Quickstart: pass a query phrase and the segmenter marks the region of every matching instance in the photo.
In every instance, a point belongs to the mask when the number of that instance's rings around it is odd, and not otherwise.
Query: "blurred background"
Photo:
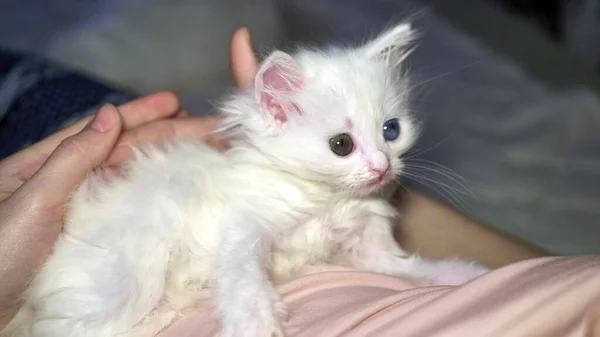
[[[174,90],[181,96],[186,107],[196,114],[212,113],[210,102],[233,84],[229,73],[228,44],[232,32],[241,25],[249,26],[259,53],[264,55],[275,48],[287,48],[294,45],[353,44],[363,41],[385,27],[404,18],[412,18],[422,35],[419,46],[406,63],[415,85],[411,107],[425,124],[410,167],[421,178],[405,181],[411,187],[422,191],[477,220],[558,254],[600,254],[600,0],[292,0],[3,0],[0,4],[0,47],[34,53],[136,95],[164,89]]]

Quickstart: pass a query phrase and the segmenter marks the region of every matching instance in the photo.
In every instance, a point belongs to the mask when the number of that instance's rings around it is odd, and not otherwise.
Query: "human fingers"
[[[212,117],[192,117],[183,119],[172,119],[156,121],[126,132],[120,137],[114,150],[106,161],[108,165],[114,166],[119,164],[131,157],[133,151],[132,147],[138,146],[146,143],[159,144],[166,139],[195,139],[202,140],[206,142],[217,149],[221,150],[226,147],[219,134],[213,132],[217,126],[219,118],[211,116]]]
[[[123,125],[122,118],[118,110],[112,105],[107,104],[100,109],[86,127],[77,134],[67,137],[58,145],[38,171],[17,190],[14,195],[23,194],[36,195],[36,202],[41,204],[51,201],[59,205],[64,203],[75,188],[84,178],[90,172],[104,161],[113,149],[121,132]]]
[[[9,296],[19,294],[23,289],[30,274],[47,256],[62,228],[65,205],[74,190],[95,167],[101,164],[111,151],[121,132],[122,124],[121,117],[114,106],[106,105],[97,112],[91,122],[80,132],[67,138],[61,143],[37,172],[6,199],[0,203],[0,275],[2,285],[0,295]]]
[[[25,181],[37,171],[56,147],[65,139],[81,131],[90,121],[93,116],[88,116],[66,128],[57,132],[41,141],[6,158],[0,162],[0,200],[4,199],[8,194],[13,192]],[[124,129],[131,129],[155,120],[167,117],[183,118],[189,115],[188,111],[181,108],[178,97],[171,92],[165,91],[140,98],[118,107],[121,114]]]
[[[250,33],[247,27],[241,27],[234,33],[230,42],[230,59],[232,72],[235,80],[239,87],[244,88],[250,86],[258,65],[258,61],[254,53]]]
[[[137,99],[122,105],[118,108],[122,117],[123,129],[128,130],[158,119],[168,117],[180,113],[181,109],[178,97],[174,94],[167,91],[163,91]],[[93,116],[88,116],[75,123],[53,134],[39,142],[20,152],[18,156],[31,156],[30,153],[34,152],[39,155],[49,155],[64,139],[73,135],[81,131],[90,121]]]

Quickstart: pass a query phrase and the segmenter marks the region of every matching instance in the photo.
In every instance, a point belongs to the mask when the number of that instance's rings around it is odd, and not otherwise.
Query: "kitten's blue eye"
[[[388,141],[393,141],[397,139],[400,133],[400,126],[398,120],[399,119],[394,118],[389,120],[384,123],[383,130],[383,135],[385,140]]]

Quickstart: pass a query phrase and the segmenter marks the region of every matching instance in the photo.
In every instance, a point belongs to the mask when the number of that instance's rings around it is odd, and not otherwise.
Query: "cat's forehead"
[[[353,123],[370,124],[373,118],[399,108],[398,104],[402,104],[401,89],[402,81],[383,64],[350,52],[340,52],[321,54],[305,53],[299,60],[306,72],[310,89],[315,95],[323,95],[325,99],[330,100],[332,104],[342,105],[346,108],[329,113],[338,114],[338,118],[343,116],[350,119]]]
[[[305,71],[308,78],[313,82],[324,85],[329,85],[344,88],[362,87],[368,82],[378,84],[378,89],[390,77],[390,73],[385,65],[371,60],[358,54],[350,52],[337,51],[328,53],[304,53],[300,55],[300,62]]]

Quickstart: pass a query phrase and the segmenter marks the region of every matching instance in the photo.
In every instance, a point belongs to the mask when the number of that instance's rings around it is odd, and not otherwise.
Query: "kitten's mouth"
[[[390,180],[391,175],[388,171],[385,175],[381,175],[367,182],[366,186],[371,189],[378,189],[382,187],[387,184]]]

